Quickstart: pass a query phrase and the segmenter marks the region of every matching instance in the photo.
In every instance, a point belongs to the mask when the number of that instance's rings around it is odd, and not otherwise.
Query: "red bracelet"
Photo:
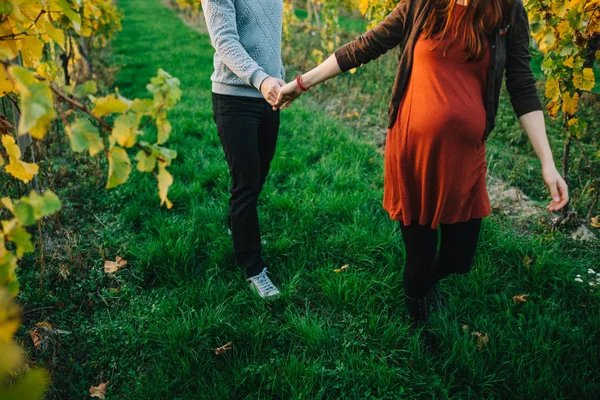
[[[308,89],[304,84],[302,80],[302,75],[298,75],[296,79],[298,86],[303,92],[309,91],[309,87]]]

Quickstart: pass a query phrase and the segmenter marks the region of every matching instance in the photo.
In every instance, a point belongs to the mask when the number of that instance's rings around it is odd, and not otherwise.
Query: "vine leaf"
[[[141,172],[150,172],[155,169],[157,160],[156,156],[153,152],[149,155],[143,150],[141,150],[137,153],[136,158],[137,163],[136,166],[137,170]]]
[[[18,66],[12,66],[8,69],[10,74],[15,80],[16,86],[20,94],[20,100],[21,116],[18,129],[18,134],[23,135],[29,132],[35,139],[42,139],[50,127],[52,121],[56,115],[51,88],[47,81],[40,81],[36,79],[33,73],[22,67]]]
[[[76,120],[72,125],[65,126],[65,130],[70,140],[70,146],[72,151],[80,153],[87,150],[92,157],[99,153],[104,148],[104,144],[98,132],[98,130],[89,120],[82,118]]]
[[[127,153],[122,147],[113,147],[109,152],[108,156],[109,166],[109,175],[106,187],[108,189],[113,188],[126,182],[128,179],[132,169],[131,162]]]
[[[130,109],[130,104],[122,97],[118,97],[114,94],[103,97],[93,99],[94,107],[92,111],[92,114],[97,117],[102,117],[109,114],[118,113],[120,114],[125,112]]]
[[[579,94],[577,92],[572,95],[568,92],[565,92],[563,96],[563,111],[565,114],[572,115],[576,114],[578,110]]]
[[[140,118],[135,114],[130,113],[121,115],[116,118],[114,123],[114,127],[112,131],[112,135],[116,140],[119,145],[128,148],[134,146],[137,141],[137,136],[142,133],[138,129],[140,122]]]
[[[36,164],[24,162],[20,160],[21,156],[21,152],[18,146],[17,146],[13,137],[9,135],[2,135],[2,143],[6,151],[9,158],[9,164],[5,167],[5,171],[23,182],[27,183],[32,180],[34,176],[38,173],[39,168]]]
[[[173,182],[173,178],[171,174],[167,171],[165,167],[159,165],[159,172],[157,178],[158,180],[159,196],[161,200],[161,205],[166,204],[167,209],[171,209],[172,205],[171,201],[167,197],[168,191]]]
[[[585,68],[581,71],[575,71],[573,75],[573,83],[576,88],[582,90],[588,91],[592,90],[595,84],[595,78],[594,73],[592,68]]]

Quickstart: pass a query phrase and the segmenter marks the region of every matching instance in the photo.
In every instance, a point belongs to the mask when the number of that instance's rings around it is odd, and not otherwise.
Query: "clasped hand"
[[[294,100],[300,96],[303,92],[300,88],[295,80],[286,84],[280,88],[275,104],[273,104],[273,110],[280,110],[288,107],[292,104]]]
[[[296,98],[298,98],[303,92],[298,86],[295,80],[286,84],[283,80],[271,77],[267,77],[260,86],[260,91],[267,102],[272,106],[274,111],[283,109],[290,106]]]

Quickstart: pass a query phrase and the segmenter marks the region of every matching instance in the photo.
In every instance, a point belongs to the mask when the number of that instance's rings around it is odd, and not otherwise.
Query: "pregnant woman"
[[[419,325],[426,325],[432,308],[442,304],[436,282],[454,273],[465,274],[470,270],[477,245],[482,219],[490,214],[491,210],[486,184],[486,140],[494,127],[501,87],[504,76],[514,110],[541,162],[543,176],[553,198],[547,209],[556,212],[568,203],[568,188],[556,168],[546,134],[544,117],[530,64],[528,17],[521,0],[402,0],[391,14],[375,28],[339,49],[321,65],[283,87],[280,92],[277,107],[285,108],[310,87],[377,58],[396,46],[401,46],[398,70],[391,101],[385,156],[385,177],[383,205],[392,219],[399,221],[406,250],[404,274],[404,292],[410,317]],[[438,251],[438,227],[441,231],[441,243]]]

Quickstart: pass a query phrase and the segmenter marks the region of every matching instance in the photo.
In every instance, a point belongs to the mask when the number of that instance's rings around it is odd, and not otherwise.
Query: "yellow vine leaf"
[[[107,96],[95,99],[93,101],[95,106],[93,110],[92,109],[92,114],[97,117],[101,117],[109,114],[116,113],[120,114],[126,112],[131,106],[121,98],[113,94]]]
[[[555,100],[552,100],[547,104],[546,109],[551,118],[555,118],[557,115],[560,108],[560,106],[559,102]]]
[[[165,167],[159,166],[159,172],[157,176],[158,181],[159,195],[161,201],[160,205],[166,204],[167,209],[172,209],[172,204],[167,197],[168,191],[173,182],[173,178],[171,174],[167,171]]]
[[[370,0],[359,0],[358,3],[358,8],[361,14],[364,15],[366,14],[369,8],[370,4]]]
[[[17,88],[21,96],[20,102],[21,114],[18,130],[18,135],[23,135],[29,132],[35,139],[42,139],[48,130],[52,121],[56,115],[54,107],[52,92],[48,82],[41,82],[36,79],[32,72],[22,67],[12,65],[9,69],[9,73],[15,80]]]
[[[22,55],[23,66],[27,68],[36,68],[42,59],[43,53],[44,42],[36,35],[28,35],[23,38],[22,41],[21,55]]]
[[[5,167],[5,171],[14,177],[26,183],[32,180],[37,173],[39,168],[36,164],[24,162],[20,160],[21,152],[18,146],[17,146],[13,137],[9,135],[2,135],[2,143],[6,151],[9,158],[9,164]]]
[[[65,130],[70,140],[70,146],[73,152],[82,152],[88,150],[90,155],[92,157],[99,153],[104,147],[104,143],[99,135],[98,130],[89,120],[81,118],[76,120],[72,125],[65,126]]]
[[[568,92],[565,92],[563,96],[563,112],[569,115],[573,115],[577,113],[578,109],[579,95],[577,92],[572,95]]]
[[[137,170],[141,172],[150,172],[154,170],[156,166],[157,160],[156,155],[152,152],[149,156],[144,150],[140,150],[136,156],[137,165],[136,166]]]
[[[7,24],[2,23],[0,26],[0,36],[8,38],[6,40],[0,41],[0,44],[2,59],[8,61],[13,59],[17,57],[19,53],[19,48],[16,40],[9,38],[13,33],[11,27]]]
[[[10,301],[12,296],[6,291],[0,288],[0,343],[7,344],[12,342],[12,338],[19,328],[20,322],[19,318],[20,314],[20,310],[18,306]]]
[[[41,62],[36,69],[37,74],[43,78],[49,81],[54,81],[57,77],[59,73],[59,69],[57,64],[53,61]]]
[[[65,48],[65,36],[64,31],[58,28],[54,27],[51,21],[46,19],[42,24],[43,27],[47,36],[64,50]]]
[[[135,114],[122,114],[116,118],[114,123],[114,127],[112,131],[112,135],[119,145],[128,148],[134,146],[137,140],[137,136],[142,133],[138,129],[140,122],[140,118]],[[159,138],[160,136],[160,129],[159,131]]]
[[[588,1],[584,9],[585,12],[591,11],[600,7],[600,0],[590,0],[592,1]]]
[[[172,130],[171,123],[166,119],[166,115],[162,115],[164,116],[159,116],[156,120],[156,124],[158,132],[157,144],[161,144],[165,143],[168,139]]]
[[[576,71],[573,76],[573,83],[576,88],[582,90],[588,91],[592,90],[595,84],[595,80],[594,73],[592,68],[584,68],[583,71]]]
[[[18,367],[22,363],[23,359],[23,352],[20,347],[13,343],[8,343],[0,342],[0,353],[2,356],[0,359],[0,375],[6,374],[12,371]],[[4,333],[4,332],[8,331],[4,325],[2,320],[0,320],[0,332]]]
[[[7,94],[15,91],[14,83],[6,73],[6,72],[5,68],[1,67],[0,70],[0,97],[2,97]]]
[[[558,80],[551,78],[546,83],[546,89],[545,93],[548,98],[555,101],[559,99],[560,95],[560,88]]]
[[[600,228],[600,215],[592,218],[591,217],[591,221],[590,225],[594,228]]]
[[[129,157],[125,149],[118,147],[113,147],[109,152],[108,158],[109,164],[109,175],[106,187],[108,189],[113,188],[121,184],[125,183],[128,179],[132,169]]]

